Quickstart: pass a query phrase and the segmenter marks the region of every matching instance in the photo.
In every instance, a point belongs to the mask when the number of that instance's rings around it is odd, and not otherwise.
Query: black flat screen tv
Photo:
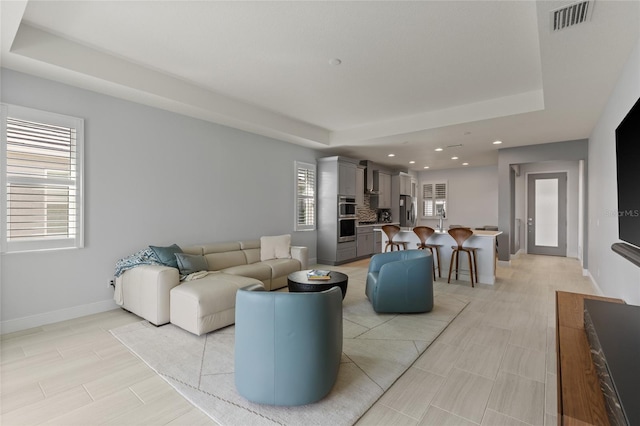
[[[616,142],[617,180],[619,239],[640,248],[640,97],[617,128],[615,132]]]

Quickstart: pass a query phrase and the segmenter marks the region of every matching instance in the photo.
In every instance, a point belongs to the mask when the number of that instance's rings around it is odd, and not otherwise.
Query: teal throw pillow
[[[182,253],[182,249],[176,244],[171,244],[173,245],[167,247],[153,246],[150,245],[149,247],[154,253],[158,259],[163,265],[176,268],[178,267],[177,261],[174,253]]]
[[[175,257],[177,262],[179,271],[181,275],[188,275],[196,272],[208,270],[208,265],[206,259],[203,255],[195,255],[183,253],[175,253]]]

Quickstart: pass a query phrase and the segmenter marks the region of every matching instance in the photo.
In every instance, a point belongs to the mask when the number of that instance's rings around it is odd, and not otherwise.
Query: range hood
[[[378,195],[379,193],[377,182],[378,177],[378,173],[379,168],[376,164],[369,160],[361,162],[366,166],[365,173],[365,193],[372,195]]]

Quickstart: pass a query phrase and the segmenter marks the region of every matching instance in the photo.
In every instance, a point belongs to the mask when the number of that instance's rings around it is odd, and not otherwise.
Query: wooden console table
[[[626,303],[618,299],[582,294],[556,291],[556,329],[558,425],[610,425],[597,372],[592,361],[588,339],[584,327],[584,299],[594,299],[617,303]]]

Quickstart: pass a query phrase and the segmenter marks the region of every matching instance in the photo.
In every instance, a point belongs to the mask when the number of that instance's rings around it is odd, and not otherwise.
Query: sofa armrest
[[[170,290],[180,284],[178,268],[156,265],[141,265],[126,271],[122,275],[122,307],[156,325],[162,325],[169,322],[169,302]]]
[[[301,264],[301,270],[305,270],[308,269],[308,248],[304,246],[291,246],[291,254],[292,258],[298,260]]]

